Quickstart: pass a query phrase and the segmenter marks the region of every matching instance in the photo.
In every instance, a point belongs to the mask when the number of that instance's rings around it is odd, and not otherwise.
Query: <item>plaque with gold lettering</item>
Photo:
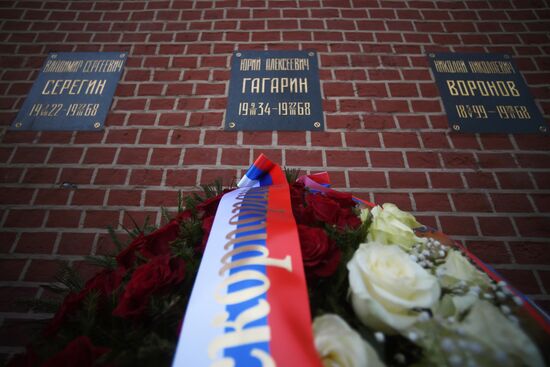
[[[320,131],[324,130],[324,123],[318,71],[317,55],[316,51],[236,51],[233,55],[231,65],[231,76],[225,120],[225,130],[251,130],[255,131],[268,130],[313,130]]]
[[[450,126],[454,131],[469,133],[547,133],[549,128],[545,122],[520,72],[511,57],[505,54],[451,53],[430,53],[428,59],[442,98]]]
[[[119,80],[127,58],[127,54],[123,52],[78,52],[76,53],[50,53],[47,58],[22,107],[11,126],[11,130],[102,130]]]

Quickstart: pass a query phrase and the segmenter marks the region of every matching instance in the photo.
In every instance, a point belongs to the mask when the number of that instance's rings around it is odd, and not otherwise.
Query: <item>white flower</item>
[[[462,328],[467,335],[492,349],[494,353],[505,356],[509,356],[508,365],[544,366],[543,360],[537,348],[524,332],[510,321],[493,305],[487,301],[479,300],[472,307],[469,313],[462,324]]]
[[[367,343],[363,340],[359,334],[348,326],[344,320],[335,314],[327,314],[315,319],[313,323],[314,339],[315,345],[319,355],[325,367],[375,367],[384,366],[374,349]]]
[[[362,208],[360,212],[360,218],[363,223],[367,221],[370,212],[369,208]]]
[[[464,257],[459,251],[453,250],[448,253],[445,263],[439,266],[437,273],[440,277],[441,284],[445,287],[449,287],[453,286],[461,281],[481,286],[489,286],[491,282],[488,276],[480,271],[471,264],[469,260]]]
[[[373,218],[372,224],[370,225],[367,240],[378,242],[384,244],[396,244],[409,251],[415,243],[424,242],[427,240],[417,237],[412,229],[421,226],[412,215],[400,210],[394,204],[386,203],[382,207],[378,206],[374,207],[371,211]]]
[[[400,247],[393,245],[384,245],[373,241],[365,244],[361,244],[348,264],[350,286],[352,305],[359,319],[368,326],[387,333],[393,333],[404,330],[415,322],[418,315],[412,308],[431,308],[438,301],[440,294],[440,287],[436,278],[412,260]]]

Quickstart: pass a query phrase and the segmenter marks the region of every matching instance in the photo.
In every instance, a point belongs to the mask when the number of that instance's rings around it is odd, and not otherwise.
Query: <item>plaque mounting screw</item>
[[[547,132],[547,127],[545,126],[540,126],[539,129],[540,132],[545,133]]]
[[[123,54],[122,52],[119,56],[120,58],[124,58],[125,56],[124,52]]]
[[[310,52],[307,54],[311,57],[315,56],[314,55],[314,52]]]
[[[231,128],[233,128],[237,125],[233,122],[231,122],[227,125]]]
[[[505,60],[506,59],[509,59],[511,57],[508,55],[504,55]]]
[[[98,122],[95,122],[94,124],[94,128],[96,128],[96,129],[100,127],[102,125]]]
[[[320,122],[314,122],[314,127],[319,128],[321,126]]]
[[[51,57],[53,59],[57,58],[57,54],[52,54]]]
[[[237,57],[241,57],[243,55],[239,52],[237,53],[236,54]]]
[[[17,122],[15,125],[16,128],[20,128],[22,125],[22,123],[21,122]]]
[[[435,54],[434,53],[430,53],[429,56],[429,57],[434,58],[435,58]]]
[[[453,124],[455,125],[452,125],[453,130],[458,131],[460,130],[460,126],[457,124]]]

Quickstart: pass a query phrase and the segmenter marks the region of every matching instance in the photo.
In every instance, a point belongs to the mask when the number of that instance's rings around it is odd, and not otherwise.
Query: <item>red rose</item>
[[[188,219],[192,217],[192,212],[188,209],[185,210],[177,214],[176,219],[176,221],[181,222]]]
[[[145,236],[145,242],[143,246],[140,251],[144,256],[148,258],[152,258],[159,255],[171,254],[170,246],[171,242],[175,241],[179,233],[179,223],[175,220],[173,220],[168,223],[162,227],[151,233]]]
[[[313,276],[324,277],[329,277],[335,272],[339,264],[341,256],[340,250],[335,244],[327,235],[324,230],[320,228],[304,226],[299,224],[298,231],[304,267],[306,275],[309,279]]]
[[[341,208],[351,208],[355,207],[356,204],[354,200],[352,194],[340,192],[332,190],[327,192],[326,191],[326,196],[331,199],[337,202]]]
[[[204,213],[204,217],[210,216],[214,216],[217,210],[220,201],[223,195],[228,192],[235,190],[233,189],[224,189],[222,193],[221,194],[211,198],[207,199],[201,203],[197,205],[196,209]]]
[[[207,242],[210,235],[211,230],[214,220],[214,216],[209,216],[205,218],[204,218],[201,225],[203,231],[203,235],[202,240],[200,246],[196,248],[196,251],[201,254],[203,253],[206,247]]]
[[[361,224],[361,219],[349,208],[341,209],[338,215],[336,226],[341,229],[357,229]]]
[[[72,367],[76,366],[81,367],[92,367],[97,359],[104,354],[111,350],[108,348],[94,346],[87,336],[79,336],[69,343],[63,350],[47,360],[41,367]]]
[[[77,310],[84,298],[92,291],[98,291],[101,296],[110,296],[119,286],[127,270],[120,268],[114,270],[103,270],[87,281],[83,289],[77,293],[71,293],[66,296],[62,304],[51,321],[44,331],[45,336],[54,335],[59,329],[67,316]]]
[[[317,220],[330,224],[336,224],[338,219],[338,215],[340,211],[340,206],[337,202],[319,193],[307,195],[306,198],[307,205],[311,207],[314,215]]]
[[[167,224],[153,232],[147,235],[140,234],[132,241],[128,247],[119,253],[116,258],[118,265],[127,269],[133,266],[136,257],[135,252],[140,251],[145,257],[150,258],[160,255],[171,254],[170,246],[172,241],[176,240],[179,233],[179,222],[176,220],[172,220]]]
[[[117,306],[113,311],[113,315],[125,318],[140,316],[146,309],[149,303],[151,295],[181,282],[185,276],[185,264],[183,260],[178,258],[172,258],[168,255],[164,255],[154,258],[149,262],[140,266],[135,270],[122,295]]]
[[[306,190],[304,185],[305,184],[296,182],[291,185],[290,186],[290,194],[292,207],[305,204],[304,203],[304,196],[306,192]]]
[[[317,224],[317,220],[311,207],[311,206],[304,207],[303,205],[296,205],[298,206],[293,206],[292,209],[295,220],[297,224],[309,225],[310,226]]]

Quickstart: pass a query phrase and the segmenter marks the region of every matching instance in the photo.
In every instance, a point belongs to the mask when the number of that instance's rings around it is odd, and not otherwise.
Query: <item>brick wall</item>
[[[38,286],[51,281],[59,262],[71,263],[87,275],[94,270],[82,264],[84,255],[105,253],[113,248],[104,228],[119,223],[131,227],[130,216],[140,223],[147,215],[160,222],[159,206],[174,208],[178,189],[188,193],[222,175],[227,183],[239,177],[261,151],[286,167],[299,168],[305,173],[328,170],[335,187],[379,203],[393,202],[417,215],[422,222],[440,228],[466,245],[544,307],[550,310],[550,138],[532,135],[471,135],[450,133],[432,75],[427,66],[426,53],[434,51],[479,52],[505,52],[513,55],[546,117],[550,116],[550,1],[410,1],[352,0],[270,1],[261,0],[189,1],[5,1],[0,1],[0,121],[3,136],[0,152],[0,355],[20,350],[34,326],[20,321],[42,319],[50,315],[29,313],[27,305],[12,302],[17,298],[44,298],[50,295]],[[228,86],[230,54],[235,49],[314,49],[319,52],[326,132],[224,132],[222,128]],[[103,132],[7,132],[48,51],[128,51],[129,58]],[[77,188],[60,188],[63,181],[75,184]]]

